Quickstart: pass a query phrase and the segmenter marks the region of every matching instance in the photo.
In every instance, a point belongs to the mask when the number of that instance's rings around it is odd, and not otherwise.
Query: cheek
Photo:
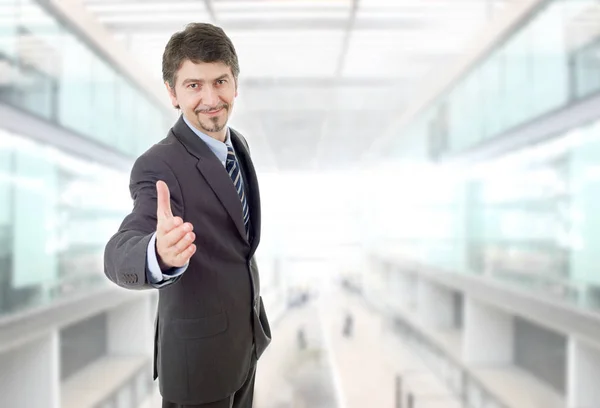
[[[185,109],[193,110],[197,107],[200,102],[200,96],[194,93],[190,94],[184,95],[183,98],[180,98],[180,102],[187,108]]]
[[[227,103],[231,105],[233,104],[234,100],[237,96],[237,91],[233,90],[234,91],[229,91],[223,94],[222,99],[224,99]]]

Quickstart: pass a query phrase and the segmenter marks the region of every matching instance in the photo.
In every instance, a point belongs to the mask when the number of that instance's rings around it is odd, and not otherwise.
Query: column
[[[151,308],[152,300],[150,296],[144,296],[121,305],[108,311],[108,351],[109,355],[127,356],[152,355],[153,351],[153,344],[155,309]]]
[[[514,323],[511,315],[489,305],[465,296],[464,310],[463,357],[463,362],[471,364],[504,364],[511,363],[513,359],[514,341]]]
[[[454,310],[453,291],[439,285],[420,278],[417,283],[417,308],[418,314],[424,324],[433,328],[440,329],[448,329],[453,328],[454,314]]]
[[[59,348],[58,333],[54,331],[22,346],[0,355],[0,400],[3,407],[29,407],[60,408],[60,385]]]
[[[577,338],[571,337],[569,340],[568,350],[567,403],[567,408],[593,408],[597,407],[600,400],[600,372],[600,349],[595,346]]]

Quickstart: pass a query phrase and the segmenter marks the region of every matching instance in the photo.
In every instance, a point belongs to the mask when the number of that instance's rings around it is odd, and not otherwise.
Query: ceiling
[[[240,60],[240,90],[231,124],[244,133],[250,143],[256,165],[261,171],[342,169],[356,166],[367,147],[384,132],[391,118],[399,115],[426,78],[452,63],[464,53],[469,42],[498,12],[513,0],[188,0],[81,0],[86,7],[139,61],[157,81],[161,81],[161,58],[164,47],[170,36],[191,21],[206,21],[222,26],[234,43]]]

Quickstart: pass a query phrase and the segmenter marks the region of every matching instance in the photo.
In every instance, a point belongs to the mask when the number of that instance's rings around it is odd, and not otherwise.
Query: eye
[[[226,79],[221,79],[217,81],[217,84],[222,85],[228,82],[227,81]]]
[[[196,83],[192,83],[187,86],[187,87],[192,89],[196,89],[198,86],[198,84]]]

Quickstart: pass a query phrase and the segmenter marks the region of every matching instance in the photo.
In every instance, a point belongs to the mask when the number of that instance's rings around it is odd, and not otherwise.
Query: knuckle
[[[162,220],[164,221],[159,221],[157,224],[157,230],[163,234],[166,234],[170,229],[170,225],[169,221],[168,221]]]
[[[172,244],[173,246],[177,246],[181,240],[183,235],[180,230],[177,230],[173,232],[172,239],[173,239]]]
[[[177,240],[179,235],[179,230],[176,228],[171,228],[167,233],[172,246]]]
[[[175,219],[170,219],[169,222],[169,231],[176,229],[178,226],[177,221],[176,223]]]
[[[185,250],[185,243],[184,243],[180,241],[180,242],[177,243],[175,247],[178,255]]]

